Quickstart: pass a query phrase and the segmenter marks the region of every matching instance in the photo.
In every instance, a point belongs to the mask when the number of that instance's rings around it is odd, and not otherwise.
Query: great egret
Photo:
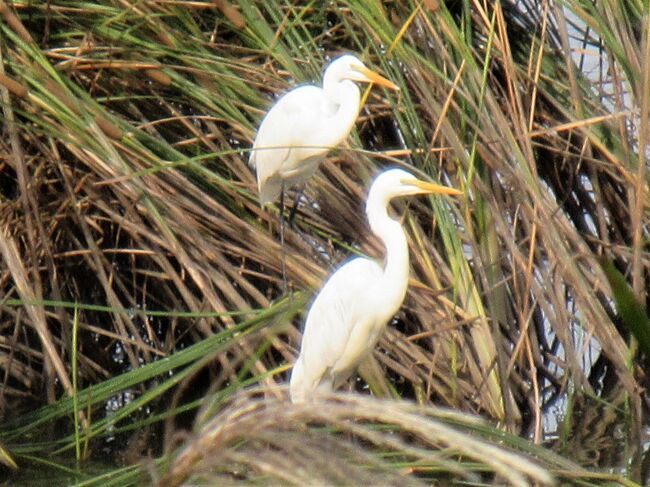
[[[374,347],[387,322],[394,316],[404,300],[409,274],[409,256],[406,236],[400,222],[388,216],[388,206],[391,199],[400,196],[434,193],[452,195],[463,194],[455,189],[418,180],[412,174],[400,169],[392,169],[381,173],[374,181],[367,196],[366,211],[372,232],[380,238],[386,249],[385,266],[366,258],[355,258],[338,269],[327,281],[313,303],[307,317],[299,356],[293,368],[290,383],[290,394],[292,402],[304,402],[314,395],[336,389],[351,375],[362,360]]]
[[[360,90],[353,81],[378,84],[398,91],[396,85],[366,67],[359,59],[352,55],[344,55],[333,61],[324,72],[322,88],[311,85],[297,87],[281,97],[265,116],[258,130],[249,160],[251,166],[256,169],[260,201],[263,205],[274,201],[286,188],[306,182],[314,173],[327,152],[344,140],[352,129],[360,108]]]

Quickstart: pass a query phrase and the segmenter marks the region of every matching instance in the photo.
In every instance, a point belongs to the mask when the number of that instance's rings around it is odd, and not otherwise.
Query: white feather
[[[280,98],[263,119],[256,136],[249,161],[256,170],[261,203],[265,204],[274,201],[282,190],[307,181],[315,172],[328,151],[342,142],[349,134],[358,116],[360,99],[359,89],[353,81],[374,82],[393,89],[398,89],[391,82],[367,69],[359,59],[349,54],[335,59],[325,71],[322,88],[310,85],[296,88]]]
[[[400,223],[388,215],[387,208],[391,199],[398,196],[429,193],[460,194],[457,190],[419,181],[411,174],[400,169],[392,169],[382,173],[373,182],[367,199],[366,210],[371,229],[386,246],[386,261],[383,267],[373,260],[362,258],[356,258],[340,267],[327,281],[313,303],[306,319],[300,354],[294,367],[290,383],[290,393],[292,402],[301,402],[321,393],[336,389],[352,374],[358,365],[374,348],[380,335],[391,318],[397,312],[405,297],[409,274],[409,261],[407,240]]]

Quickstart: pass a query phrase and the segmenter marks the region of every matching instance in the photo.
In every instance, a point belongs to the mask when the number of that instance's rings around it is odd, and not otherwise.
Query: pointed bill
[[[418,187],[423,193],[442,194],[453,196],[463,195],[463,192],[454,188],[449,187],[416,179],[403,179],[402,183]]]
[[[368,81],[387,88],[397,91],[399,91],[399,87],[389,80],[385,78],[379,74],[365,67],[356,66],[352,66],[352,69],[358,72],[364,76]]]

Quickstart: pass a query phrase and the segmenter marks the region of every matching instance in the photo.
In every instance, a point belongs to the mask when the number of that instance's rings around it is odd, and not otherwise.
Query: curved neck
[[[368,200],[366,210],[371,230],[378,236],[385,246],[386,252],[385,266],[382,279],[391,283],[391,287],[386,285],[385,289],[391,289],[403,299],[407,289],[409,274],[409,256],[408,245],[405,233],[400,223],[389,216],[387,211],[388,201],[375,201],[374,195],[370,194]]]
[[[349,80],[342,80],[326,76],[323,81],[324,103],[323,111],[333,123],[327,123],[323,124],[323,129],[320,134],[326,146],[336,146],[349,134],[358,116],[360,105],[360,92],[355,83]]]

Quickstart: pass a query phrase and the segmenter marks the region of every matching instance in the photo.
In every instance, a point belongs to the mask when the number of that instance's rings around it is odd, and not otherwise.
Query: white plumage
[[[388,206],[391,199],[400,196],[431,193],[454,195],[462,194],[458,190],[421,181],[400,168],[382,172],[372,184],[366,203],[366,211],[371,229],[385,245],[386,255],[384,267],[372,259],[356,258],[343,265],[328,279],[312,304],[305,323],[300,354],[293,368],[290,384],[290,393],[292,402],[304,402],[320,392],[328,392],[337,388],[348,379],[362,360],[373,350],[381,333],[402,304],[406,293],[409,274],[409,260],[407,239],[399,221],[392,219],[388,214]]]
[[[379,84],[392,89],[398,89],[396,85],[365,67],[361,61],[352,55],[344,55],[333,61],[325,71],[322,88],[311,85],[301,86],[290,91],[280,98],[265,116],[258,130],[253,146],[249,162],[256,171],[261,204],[266,204],[275,200],[282,190],[298,184],[303,184],[312,176],[329,150],[343,141],[349,134],[357,118],[360,107],[360,92],[354,81]]]

